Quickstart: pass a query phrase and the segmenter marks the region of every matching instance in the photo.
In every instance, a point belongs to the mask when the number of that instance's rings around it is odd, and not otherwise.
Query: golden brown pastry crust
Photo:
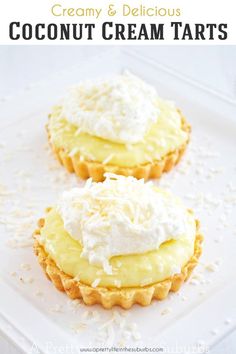
[[[199,231],[199,223],[196,219],[196,236],[195,240],[194,253],[185,266],[182,268],[181,273],[173,275],[173,276],[165,280],[144,287],[122,288],[112,288],[98,287],[94,288],[84,284],[59,269],[55,263],[45,251],[43,246],[37,241],[37,237],[40,233],[40,229],[44,224],[44,219],[39,220],[39,228],[34,235],[35,239],[34,248],[36,254],[39,262],[49,280],[51,280],[56,288],[61,291],[65,291],[68,296],[72,299],[79,299],[81,298],[86,305],[101,304],[104,308],[108,309],[113,306],[118,305],[125,309],[129,309],[135,303],[145,306],[149,305],[153,299],[161,300],[165,299],[170,291],[177,292],[185,280],[186,281],[197,264],[202,251],[201,245],[203,238]]]
[[[104,180],[104,173],[108,172],[126,176],[133,176],[139,179],[144,178],[145,180],[153,178],[160,178],[163,172],[169,172],[180,160],[185,151],[190,139],[191,126],[188,123],[180,111],[178,112],[181,114],[182,122],[182,129],[188,133],[188,138],[186,142],[178,148],[164,156],[162,159],[147,163],[138,165],[133,167],[122,167],[110,164],[104,164],[100,162],[85,160],[80,162],[80,157],[77,153],[76,156],[70,156],[63,147],[58,148],[54,144],[52,140],[49,128],[47,127],[48,138],[53,151],[54,151],[55,155],[61,164],[71,173],[75,172],[80,178],[85,179],[92,177],[93,181],[99,182]]]

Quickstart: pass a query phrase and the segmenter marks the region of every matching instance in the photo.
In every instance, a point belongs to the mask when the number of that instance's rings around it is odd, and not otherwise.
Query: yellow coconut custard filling
[[[143,139],[137,143],[131,144],[118,143],[110,140],[101,138],[87,133],[81,132],[78,126],[71,123],[62,115],[62,106],[55,106],[52,111],[48,125],[51,141],[55,147],[64,149],[68,154],[84,158],[88,160],[104,163],[107,160],[109,164],[113,164],[122,167],[130,167],[158,160],[169,153],[179,148],[188,141],[188,133],[183,130],[181,116],[172,102],[163,100],[159,98],[156,103],[160,111],[159,115],[155,123],[153,123]]]
[[[50,210],[46,215],[44,225],[41,229],[38,241],[60,269],[65,273],[88,285],[95,285],[109,288],[140,287],[161,281],[181,271],[193,254],[196,234],[196,226],[193,213],[185,208],[179,199],[149,183],[145,183],[132,177],[124,177],[112,175],[108,175],[103,183],[92,183],[88,181],[84,188],[77,188],[64,193],[58,205]]]

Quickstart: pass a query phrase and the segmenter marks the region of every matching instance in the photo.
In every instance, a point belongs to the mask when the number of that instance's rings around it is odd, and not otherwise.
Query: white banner
[[[158,1],[150,0],[117,0],[113,1],[105,0],[40,0],[36,1],[28,0],[7,0],[0,12],[0,44],[14,45],[41,44],[59,45],[72,44],[116,44],[120,45],[155,44],[193,45],[214,44],[236,44],[236,22],[234,18],[234,2],[230,0],[221,1],[217,0],[162,0]]]

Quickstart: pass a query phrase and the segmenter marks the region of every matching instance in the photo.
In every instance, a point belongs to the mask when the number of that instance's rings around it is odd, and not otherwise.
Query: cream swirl
[[[141,79],[127,72],[123,74],[115,76],[108,79],[82,82],[77,86],[70,89],[63,101],[62,108],[62,114],[67,120],[78,127],[79,131],[102,138],[120,143],[136,143],[142,140],[150,128],[153,123],[157,121],[160,111],[158,107],[158,96],[155,88],[141,80]]]
[[[100,183],[96,183],[88,180],[83,188],[75,188],[69,191],[63,193],[57,206],[57,210],[63,221],[65,230],[70,234],[70,236],[81,243],[83,247],[82,257],[87,258],[91,264],[102,265],[104,269],[108,274],[113,273],[109,263],[109,259],[114,256],[132,254],[139,254],[158,249],[161,244],[166,241],[176,239],[188,234],[189,222],[189,214],[179,199],[162,190],[157,188],[150,182],[146,183],[142,180],[138,180],[132,177],[119,176],[111,174],[107,174],[104,182]]]

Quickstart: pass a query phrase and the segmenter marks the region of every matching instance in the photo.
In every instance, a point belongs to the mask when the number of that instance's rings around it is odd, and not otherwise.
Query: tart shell
[[[116,305],[118,305],[125,309],[131,308],[133,304],[138,304],[142,306],[149,306],[153,299],[161,300],[165,299],[170,291],[174,292],[178,291],[182,284],[188,279],[198,262],[198,260],[202,252],[201,244],[203,240],[203,237],[199,231],[199,223],[196,219],[196,235],[193,255],[181,270],[181,273],[174,275],[162,281],[143,287],[121,288],[112,288],[98,287],[94,288],[81,282],[61,271],[52,259],[46,252],[43,246],[37,241],[37,237],[40,233],[40,228],[42,228],[44,224],[44,219],[39,219],[39,229],[35,231],[34,237],[35,239],[34,250],[40,264],[49,280],[51,280],[56,288],[61,291],[64,291],[72,299],[82,299],[85,304],[88,305],[101,304],[104,308],[109,309]]]
[[[182,128],[188,135],[187,141],[177,149],[167,154],[159,160],[142,164],[132,167],[122,167],[110,164],[88,160],[80,160],[80,157],[77,153],[76,156],[70,156],[68,152],[62,147],[59,148],[55,146],[51,138],[50,130],[47,125],[48,140],[56,157],[62,165],[66,168],[68,172],[73,173],[73,172],[82,179],[92,178],[95,182],[100,182],[104,180],[104,175],[106,172],[113,173],[120,175],[137,177],[135,178],[139,179],[143,178],[144,180],[160,178],[164,172],[169,172],[180,160],[185,151],[190,139],[191,126],[188,123],[182,114],[180,110],[177,111],[181,114]]]

